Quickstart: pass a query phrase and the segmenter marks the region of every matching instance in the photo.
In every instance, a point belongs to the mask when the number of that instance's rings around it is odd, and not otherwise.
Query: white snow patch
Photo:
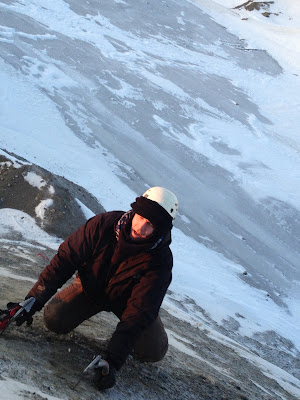
[[[4,161],[0,163],[0,167],[8,167],[8,168],[12,166],[15,168],[21,168],[22,166],[23,165],[15,161],[14,162],[10,161]]]
[[[121,79],[114,75],[109,71],[107,71],[108,73],[111,77],[114,83],[119,88],[113,88],[109,85],[107,81],[99,78],[98,81],[112,93],[116,96],[122,99],[127,98],[135,100],[143,100],[143,96],[140,90],[131,85],[127,82]]]
[[[84,204],[78,199],[77,198],[75,199],[76,201],[79,205],[80,206],[83,213],[87,219],[89,219],[95,216],[95,213],[94,213]]]
[[[57,62],[56,65],[53,63],[42,62],[34,58],[26,56],[23,57],[24,62],[22,66],[22,69],[26,74],[31,75],[32,79],[36,81],[43,88],[47,90],[50,94],[54,96],[57,91],[62,89],[74,87],[78,85],[73,79],[62,71],[61,66],[64,64]]]
[[[16,162],[7,161],[5,162],[1,162],[0,164],[0,168],[3,167],[9,167],[13,166],[15,168],[20,168],[22,165],[21,164]]]
[[[156,110],[161,111],[169,107],[166,104],[159,100],[155,101],[152,104]]]
[[[8,249],[12,247],[10,246],[21,246],[22,248],[26,247],[38,249],[43,250],[45,250],[45,247],[30,243],[23,241],[14,240],[6,239],[0,237],[0,243],[6,243],[7,245],[6,247],[4,244],[3,249],[4,247]],[[4,233],[3,231],[0,231],[0,235]]]
[[[34,187],[38,188],[40,190],[47,186],[48,186],[48,194],[53,195],[55,194],[55,190],[53,186],[48,184],[44,179],[44,178],[34,172],[28,172],[25,176],[24,174],[24,179],[31,185]]]
[[[45,216],[45,211],[53,204],[53,200],[51,199],[44,199],[46,200],[42,200],[38,206],[36,206],[35,211],[37,217],[43,220]]]
[[[266,376],[276,380],[279,385],[288,392],[294,395],[298,398],[300,393],[300,380],[296,378],[292,375],[279,367],[267,361],[250,351],[245,347],[241,345],[214,331],[207,329],[207,335],[225,345],[231,348],[236,352],[242,357],[251,362],[258,367],[261,372]]]
[[[186,23],[185,23],[183,18],[181,17],[177,17],[177,21],[179,25],[186,25]]]
[[[36,260],[30,256],[30,254],[27,250],[20,246],[12,247],[14,246],[3,246],[3,248],[5,248],[15,255],[14,256],[30,261],[31,265],[32,263],[36,263]],[[0,241],[1,243],[1,239]]]
[[[36,279],[32,279],[28,277],[20,276],[22,275],[12,273],[12,272],[5,268],[0,266],[0,276],[6,277],[20,281],[28,281],[34,283],[36,283]],[[0,386],[1,384],[1,379],[0,381]]]
[[[1,162],[0,165],[2,167],[9,167],[13,165],[14,164],[10,161],[5,161],[7,162]]]
[[[21,211],[7,208],[2,208],[4,209],[0,209],[0,234],[2,237],[14,231],[19,232],[25,240],[36,242],[42,245],[50,248],[56,250],[62,241],[62,239],[50,235],[38,227],[34,219],[27,214]]]
[[[179,216],[182,220],[184,222],[188,224],[192,223],[191,222],[189,218],[182,214],[179,214],[178,212],[178,218]]]
[[[48,191],[50,195],[54,195],[55,194],[55,190],[53,186],[51,185],[49,185],[48,190]]]
[[[214,241],[209,238],[210,237],[198,235],[200,239],[211,242],[212,242]]]
[[[34,172],[28,172],[25,176],[24,174],[24,179],[31,185],[36,188],[41,189],[47,185],[47,184],[43,178]]]
[[[36,388],[22,383],[18,381],[7,378],[2,376],[0,382],[0,391],[2,399],[11,400],[24,400],[25,398],[34,397],[37,395],[42,399],[53,400],[62,400],[62,398],[58,398],[42,392]]]
[[[11,161],[14,167],[17,168],[21,167],[23,165],[28,165],[30,164],[24,161],[20,162],[20,160],[19,160],[2,149],[0,149],[0,155],[4,156]]]
[[[168,329],[166,329],[166,331],[168,335],[169,344],[174,347],[181,352],[184,353],[190,357],[192,357],[200,360],[214,369],[218,371],[224,375],[234,380],[233,376],[224,368],[219,367],[215,364],[209,362],[204,358],[199,356],[196,352],[186,345],[186,344],[190,344],[191,346],[191,342],[190,342],[184,338],[178,335],[174,332]]]

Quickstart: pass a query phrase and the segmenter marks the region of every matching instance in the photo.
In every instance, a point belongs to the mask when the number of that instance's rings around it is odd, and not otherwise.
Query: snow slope
[[[216,0],[210,1],[192,0],[193,3],[198,4],[201,8],[206,10],[231,31],[239,37],[244,37],[247,41],[249,47],[267,50],[270,55],[276,59],[285,70],[295,74],[300,74],[300,3],[296,0],[276,0],[271,4],[263,6],[258,10],[249,11],[240,5],[248,3],[237,0]],[[271,14],[267,17],[263,15],[264,11]]]

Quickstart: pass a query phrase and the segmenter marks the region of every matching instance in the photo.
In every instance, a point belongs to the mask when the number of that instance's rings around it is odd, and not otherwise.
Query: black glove
[[[10,314],[10,310],[6,309],[7,310],[0,310],[0,322],[2,322],[7,319],[8,315]]]
[[[43,305],[37,300],[36,300],[28,313],[25,309],[16,319],[16,325],[19,326],[26,322],[28,327],[32,324],[33,320],[32,316],[38,311],[42,309]],[[19,303],[15,303],[11,302],[7,304],[7,308],[9,311],[19,306]]]
[[[109,365],[109,373],[106,375],[102,374],[104,373],[104,368],[96,368],[95,371],[95,384],[98,389],[102,391],[103,390],[108,389],[113,387],[116,381],[116,369],[111,365]]]

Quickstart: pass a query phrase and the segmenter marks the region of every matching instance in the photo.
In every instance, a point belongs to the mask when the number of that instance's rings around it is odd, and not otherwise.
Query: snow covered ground
[[[74,182],[91,192],[107,210],[118,209],[127,210],[132,200],[149,186],[162,185],[174,190],[180,201],[180,214],[173,233],[174,279],[163,307],[173,314],[209,326],[213,321],[233,335],[251,338],[258,335],[266,342],[269,332],[274,332],[293,343],[292,354],[300,350],[299,230],[300,214],[300,131],[300,3],[296,0],[276,0],[266,9],[249,11],[237,7],[243,2],[202,0],[150,2],[102,1],[100,9],[97,1],[34,0],[30,2],[21,1],[1,1],[0,7],[0,155],[10,152]],[[18,215],[3,208],[0,212],[1,232],[21,224]],[[40,236],[33,223],[26,231],[35,238]],[[0,382],[8,393],[12,383]],[[36,176],[27,179],[37,186]],[[184,311],[176,306],[178,300],[184,307]],[[265,10],[271,13],[268,18],[262,15]],[[11,390],[9,400],[17,398]],[[36,213],[42,218],[42,206]],[[0,274],[5,274],[5,267],[1,266]]]

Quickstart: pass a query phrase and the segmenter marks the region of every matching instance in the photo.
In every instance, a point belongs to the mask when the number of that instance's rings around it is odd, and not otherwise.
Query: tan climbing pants
[[[98,306],[92,303],[86,295],[83,290],[80,279],[77,277],[74,282],[54,296],[44,308],[44,315],[45,323],[48,329],[57,333],[62,334],[70,332],[84,321],[103,310]],[[156,320],[147,328],[142,332],[135,345],[134,350],[134,354],[140,361],[149,362],[156,362],[161,360],[167,352],[168,346],[168,338],[159,315]]]

